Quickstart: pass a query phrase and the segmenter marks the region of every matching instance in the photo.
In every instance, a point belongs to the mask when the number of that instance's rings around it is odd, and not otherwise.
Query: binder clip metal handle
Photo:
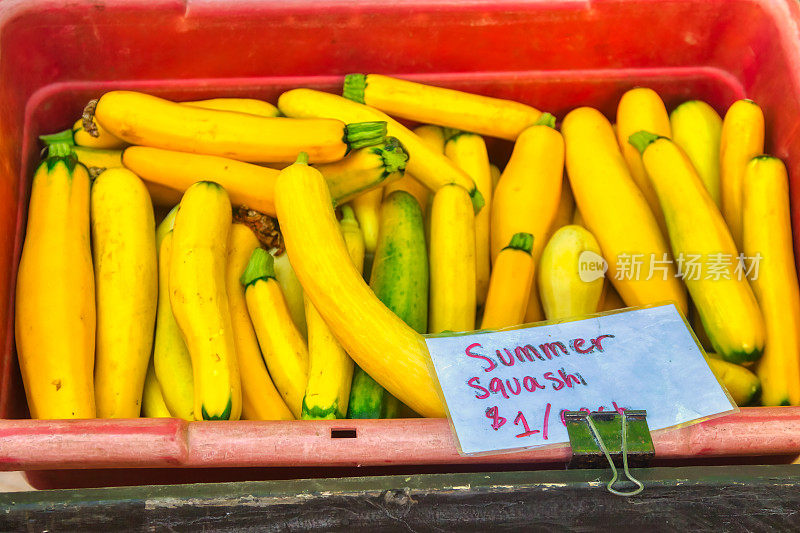
[[[654,455],[654,450],[646,420],[646,411],[629,411],[622,410],[606,412],[571,411],[564,414],[573,454],[569,467],[585,467],[603,468],[603,457],[611,467],[613,475],[607,486],[608,491],[619,496],[632,496],[640,493],[644,488],[643,484],[631,475],[629,468],[629,459],[641,466],[645,466]],[[614,461],[615,456],[620,456],[624,473],[628,480],[638,487],[625,493],[614,488],[620,476]]]

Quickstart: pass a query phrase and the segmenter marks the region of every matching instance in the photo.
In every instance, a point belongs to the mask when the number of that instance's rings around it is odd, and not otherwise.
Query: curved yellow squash
[[[385,124],[376,123],[347,126],[338,120],[328,119],[308,119],[304,120],[276,117],[265,117],[236,112],[205,109],[179,104],[150,95],[129,91],[112,91],[104,94],[97,102],[94,116],[99,124],[111,133],[129,143],[166,149],[226,157],[251,162],[272,162],[293,161],[299,151],[307,151],[314,162],[328,162],[342,159],[349,149],[348,140],[370,141],[366,145],[379,143],[385,135]]]
[[[303,402],[302,419],[325,419],[346,418],[347,416],[354,365],[352,360],[342,347],[309,299],[304,297],[305,311],[308,322],[309,377]],[[364,238],[350,206],[343,206],[340,225],[351,259],[358,270],[363,270],[365,251]]]
[[[538,110],[522,103],[413,82],[377,74],[349,74],[345,77],[343,95],[349,99],[374,107],[391,115],[419,122],[439,125],[513,141],[524,129],[537,121],[542,113]]]
[[[764,321],[756,299],[746,277],[737,271],[738,254],[730,232],[719,211],[688,158],[678,146],[668,139],[643,132],[635,134],[631,139],[642,151],[644,164],[656,190],[666,218],[673,254],[688,259],[693,255],[699,256],[700,269],[695,272],[686,265],[683,277],[711,342],[716,352],[726,360],[735,363],[754,361],[760,357],[765,341]]]
[[[283,170],[276,186],[276,203],[278,218],[292,264],[308,296],[347,352],[359,366],[392,394],[421,415],[431,417],[443,417],[445,412],[436,390],[436,380],[429,369],[429,355],[423,337],[407,325],[381,302],[370,289],[351,261],[332,207],[332,201],[325,180],[318,171],[302,163],[297,163]]]
[[[212,99],[184,102],[180,102],[180,105],[198,108],[246,113],[266,117],[277,117],[280,113],[276,106],[260,100],[241,98],[217,98]],[[77,146],[104,149],[121,149],[128,143],[107,131],[93,119],[93,123],[98,133],[97,137],[91,135],[83,127],[83,120],[78,118],[72,129],[72,137]]]
[[[154,184],[170,192],[167,204],[172,205],[180,201],[183,194],[190,186],[199,181],[204,180],[216,182],[225,188],[233,205],[243,205],[269,215],[275,216],[274,199],[274,185],[280,171],[223,157],[175,151],[143,146],[130,146],[122,152],[122,163],[144,180],[150,189]],[[160,202],[163,195],[159,195]]]
[[[228,243],[226,273],[226,284],[237,356],[242,385],[242,418],[249,420],[293,420],[294,418],[274,384],[267,370],[250,317],[247,307],[244,288],[239,281],[254,250],[260,246],[258,239],[250,228],[243,224],[233,223],[231,229]]]
[[[639,151],[628,143],[629,136],[639,131],[643,130],[667,137],[671,137],[671,128],[669,118],[664,103],[656,92],[649,88],[637,87],[626,92],[620,100],[617,111],[616,133],[620,148],[627,164],[632,178],[642,192],[655,216],[663,235],[667,235],[666,225],[658,198],[643,166]]]
[[[214,182],[199,182],[188,188],[181,201],[173,231],[169,277],[170,301],[176,321],[182,332],[192,360],[195,397],[194,415],[196,419],[211,420],[237,420],[241,413],[241,385],[236,355],[233,329],[225,281],[227,246],[232,217],[230,201],[224,189]]]
[[[299,419],[302,411],[302,404],[308,381],[309,356],[307,346],[292,320],[284,297],[274,275],[274,258],[263,249],[256,248],[250,256],[247,266],[240,279],[241,284],[245,286],[245,297],[248,310],[268,369],[276,387],[294,417]],[[312,322],[309,320],[309,334]]]
[[[563,121],[562,130],[566,145],[566,165],[572,191],[586,227],[595,237],[609,266],[607,274],[627,306],[637,306],[672,301],[685,316],[688,309],[685,289],[676,274],[667,242],[642,192],[631,177],[610,124],[600,112],[593,108],[583,107],[570,112]],[[652,265],[653,275],[649,276]]]
[[[26,234],[17,277],[15,329],[17,352],[31,416],[40,419],[94,418],[96,413],[93,381],[96,317],[94,276],[90,243],[90,181],[86,168],[77,163],[69,148],[51,149],[51,154],[38,168],[33,178]]]
[[[723,119],[720,146],[720,181],[722,214],[729,228],[737,248],[741,250],[743,246],[742,212],[743,194],[743,182],[746,168],[751,159],[763,153],[764,149],[765,124],[762,110],[754,101],[744,99],[738,101],[731,105]]]

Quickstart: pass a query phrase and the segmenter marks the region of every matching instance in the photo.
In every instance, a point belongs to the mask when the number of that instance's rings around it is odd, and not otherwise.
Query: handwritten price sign
[[[650,430],[664,429],[737,409],[714,376],[677,309],[669,304],[562,323],[498,332],[485,332],[459,336],[425,338],[463,454],[494,452],[569,442],[563,412],[578,410],[594,411],[603,410],[646,409]]]

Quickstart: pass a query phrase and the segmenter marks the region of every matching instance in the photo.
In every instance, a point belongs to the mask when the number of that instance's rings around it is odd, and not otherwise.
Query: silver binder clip
[[[607,488],[611,493],[621,496],[631,496],[641,493],[644,488],[643,484],[631,475],[629,468],[629,460],[637,466],[645,466],[654,455],[653,445],[646,419],[646,411],[640,410],[597,412],[575,411],[565,412],[565,419],[572,449],[572,457],[569,466],[584,468],[603,468],[603,457],[610,466],[613,474]],[[627,492],[617,491],[614,487],[619,477],[617,468],[614,461],[615,458],[621,459],[624,475],[638,488]]]

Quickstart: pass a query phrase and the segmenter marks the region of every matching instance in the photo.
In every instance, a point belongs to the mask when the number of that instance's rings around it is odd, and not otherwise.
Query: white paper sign
[[[573,321],[513,330],[426,339],[462,453],[471,454],[503,451],[569,442],[562,412],[574,410],[643,409],[647,411],[647,422],[651,432],[737,409],[714,376],[675,305],[668,304]]]

